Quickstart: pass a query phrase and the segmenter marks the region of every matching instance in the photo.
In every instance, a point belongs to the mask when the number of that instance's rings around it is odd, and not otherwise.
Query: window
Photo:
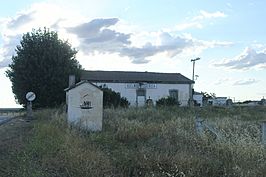
[[[176,89],[170,89],[169,92],[169,96],[176,99],[177,101],[178,99],[178,90]]]

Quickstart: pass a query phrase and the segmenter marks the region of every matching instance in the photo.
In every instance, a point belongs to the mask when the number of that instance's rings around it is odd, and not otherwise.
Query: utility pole
[[[198,58],[192,59],[191,58],[191,62],[193,62],[193,70],[192,79],[194,82],[194,73],[195,65],[195,61],[200,60],[199,56]]]
[[[192,93],[190,95],[191,99],[190,97],[190,106],[193,106],[194,104],[193,98],[194,88],[194,84],[192,84],[192,88],[191,89]],[[194,73],[195,65],[195,61],[200,60],[199,56],[198,58],[192,59],[191,58],[191,62],[193,62],[193,68],[192,79],[194,82]]]

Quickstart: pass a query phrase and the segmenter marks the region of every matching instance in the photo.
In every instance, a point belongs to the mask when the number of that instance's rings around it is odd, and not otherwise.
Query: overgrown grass
[[[260,121],[265,118],[266,108],[208,108],[196,109],[168,107],[157,109],[153,108],[145,109],[129,108],[131,109],[109,109],[104,111],[104,126],[102,132],[89,133],[69,128],[65,120],[65,114],[57,110],[45,110],[36,112],[34,116],[39,119],[34,125],[32,137],[28,138],[25,148],[16,154],[17,161],[19,168],[13,172],[14,176],[107,176],[124,177],[137,176],[148,176],[161,177],[165,176],[208,177],[219,177],[223,176],[230,177],[240,176],[249,177],[266,176],[266,149],[261,143]],[[208,124],[217,129],[223,137],[216,141],[208,132],[202,136],[197,135],[195,129],[195,114],[205,119]]]

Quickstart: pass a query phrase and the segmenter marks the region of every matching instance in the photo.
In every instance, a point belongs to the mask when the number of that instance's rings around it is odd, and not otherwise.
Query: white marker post
[[[34,101],[36,97],[35,93],[33,92],[28,92],[26,95],[26,99],[28,100],[27,105],[27,115],[28,119],[32,119],[33,115],[32,117],[32,101]]]

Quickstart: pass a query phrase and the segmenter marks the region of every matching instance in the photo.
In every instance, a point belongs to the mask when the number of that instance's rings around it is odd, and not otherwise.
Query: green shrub
[[[130,104],[126,97],[121,97],[120,93],[116,92],[109,88],[102,88],[103,92],[103,104],[104,108],[119,108],[117,107],[127,108]]]
[[[164,97],[156,101],[156,106],[179,106],[180,104],[175,98],[168,96],[169,97]]]

